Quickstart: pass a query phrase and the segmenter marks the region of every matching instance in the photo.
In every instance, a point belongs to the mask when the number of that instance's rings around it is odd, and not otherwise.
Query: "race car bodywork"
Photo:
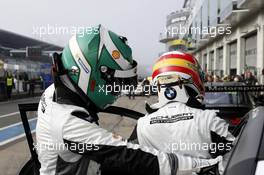
[[[238,125],[242,117],[246,115],[247,113],[258,105],[255,98],[254,99],[254,94],[264,90],[264,86],[246,86],[242,83],[234,82],[218,82],[216,83],[207,83],[205,87],[206,90],[205,95],[205,105],[206,109],[211,109],[218,110],[218,116],[228,121],[231,127],[232,128],[237,125]]]

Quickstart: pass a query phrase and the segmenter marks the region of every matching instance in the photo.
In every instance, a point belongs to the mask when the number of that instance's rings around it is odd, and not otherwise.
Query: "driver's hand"
[[[218,156],[217,158],[211,159],[205,159],[189,157],[182,156],[178,156],[178,174],[181,175],[183,174],[195,172],[198,173],[201,169],[215,165],[218,166],[219,172],[222,172],[222,174],[224,170],[222,160],[223,162],[223,160],[222,156]]]
[[[216,158],[218,161],[218,163],[213,165],[202,168],[199,172],[198,175],[220,175],[224,173],[223,158],[224,157],[220,156]]]

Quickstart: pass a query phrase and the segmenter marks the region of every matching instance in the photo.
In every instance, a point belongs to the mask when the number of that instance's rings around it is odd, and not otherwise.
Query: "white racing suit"
[[[40,175],[52,175],[57,174],[62,175],[66,174],[75,175],[89,174],[90,162],[91,159],[101,165],[101,173],[107,172],[107,174],[133,174],[137,175],[142,174],[157,175],[161,174],[166,175],[175,175],[185,171],[196,171],[203,167],[217,164],[221,158],[211,159],[201,159],[182,156],[175,154],[161,152],[153,148],[146,147],[130,143],[123,139],[119,136],[111,133],[100,127],[92,121],[91,116],[87,110],[81,107],[72,105],[60,104],[53,101],[54,85],[51,85],[43,94],[39,105],[37,126],[36,131],[37,147],[38,157],[41,164]]]
[[[156,111],[139,119],[137,125],[137,138],[140,145],[148,146],[169,153],[176,153],[182,155],[203,158],[207,158],[216,157],[220,155],[223,155],[232,148],[232,144],[235,138],[228,130],[228,124],[223,120],[216,116],[216,111],[210,110],[204,110],[190,107],[185,104],[178,102],[170,102]]]

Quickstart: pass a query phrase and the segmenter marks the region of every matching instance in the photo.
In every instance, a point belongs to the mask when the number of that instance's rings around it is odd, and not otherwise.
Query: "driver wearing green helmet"
[[[47,88],[43,94],[40,101],[38,111],[38,118],[36,131],[37,147],[38,156],[41,164],[40,175],[69,174],[89,174],[91,170],[91,162],[100,166],[101,174],[150,174],[157,175],[162,174],[167,175],[176,174],[180,174],[190,170],[196,171],[204,167],[218,163],[219,159],[203,159],[181,156],[176,154],[166,153],[150,148],[130,143],[126,140],[102,128],[98,124],[98,111],[103,109],[112,104],[117,98],[119,94],[117,90],[112,86],[131,85],[135,85],[137,77],[136,69],[137,64],[132,58],[132,53],[131,49],[126,42],[126,38],[119,36],[99,25],[94,32],[83,35],[76,35],[71,38],[68,44],[64,49],[62,54],[55,54],[53,68],[54,84]]]

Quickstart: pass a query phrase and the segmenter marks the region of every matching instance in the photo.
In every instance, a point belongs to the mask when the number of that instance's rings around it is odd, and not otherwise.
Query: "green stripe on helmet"
[[[91,65],[96,65],[97,63],[97,59],[98,47],[100,39],[100,36],[98,34],[92,33],[86,33],[83,35],[77,35],[77,41],[80,48],[83,54],[86,58],[87,62]]]

